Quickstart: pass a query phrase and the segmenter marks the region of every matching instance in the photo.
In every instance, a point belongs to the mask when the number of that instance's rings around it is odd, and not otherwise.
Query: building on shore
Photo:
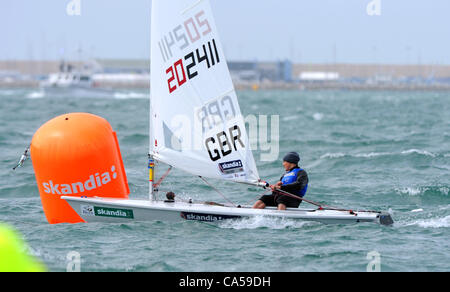
[[[403,88],[432,87],[445,88],[450,87],[450,65],[410,65],[376,64],[294,64],[288,60],[275,62],[241,61],[232,61],[228,63],[232,78],[237,88],[354,88]],[[63,64],[73,70],[89,71],[97,87],[115,87],[148,88],[150,81],[150,60],[124,60],[96,59],[87,62],[37,61],[0,61],[0,87],[39,86],[39,82],[51,74],[60,72]]]
[[[274,62],[241,61],[234,61],[228,62],[228,66],[232,77],[235,82],[257,82],[257,83],[266,81],[275,82],[291,82],[293,77],[292,72],[293,64],[288,60],[284,61]]]
[[[450,66],[446,65],[409,65],[377,64],[295,64],[293,70],[293,77],[300,81],[302,76],[305,72],[316,73],[319,77],[322,73],[322,79],[334,79],[324,81],[338,81],[342,83],[350,83],[385,84],[389,83],[394,84],[405,83],[403,84],[422,83],[449,83],[450,79]],[[333,76],[333,78],[325,78],[325,76]]]

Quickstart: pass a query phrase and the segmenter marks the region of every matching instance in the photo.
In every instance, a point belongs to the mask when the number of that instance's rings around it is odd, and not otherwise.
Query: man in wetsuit
[[[305,170],[301,169],[298,164],[300,160],[299,154],[295,152],[289,152],[283,159],[283,167],[285,168],[286,172],[276,184],[269,187],[273,190],[272,194],[263,196],[257,201],[253,207],[255,209],[263,209],[269,206],[272,207],[278,207],[278,210],[286,210],[286,208],[298,208],[301,202],[301,201],[294,196],[303,198],[307,191],[308,185],[308,176]],[[293,197],[282,193],[285,192],[294,195]],[[280,189],[283,192],[279,192]]]

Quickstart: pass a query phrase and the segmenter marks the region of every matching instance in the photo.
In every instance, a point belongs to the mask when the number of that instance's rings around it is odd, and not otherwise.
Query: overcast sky
[[[450,64],[450,0],[376,0],[381,2],[381,16],[371,16],[367,15],[367,7],[373,0],[212,0],[212,6],[227,58],[231,60],[277,60],[289,58],[296,62],[319,63],[337,62],[342,63],[417,63]],[[81,0],[81,16],[68,16],[65,8],[71,0],[0,0],[0,59],[37,59],[84,58],[149,58],[151,0]],[[82,53],[77,49],[81,47]]]

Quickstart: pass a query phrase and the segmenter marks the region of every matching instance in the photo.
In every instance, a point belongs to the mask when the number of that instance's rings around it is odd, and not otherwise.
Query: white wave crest
[[[372,152],[370,153],[361,153],[355,154],[335,153],[327,153],[321,156],[321,159],[332,158],[330,159],[336,158],[340,158],[348,156],[352,157],[361,158],[371,158],[381,156],[393,155],[395,153],[381,152]]]
[[[320,113],[315,113],[313,116],[314,120],[319,121],[320,121],[324,118],[324,114]]]
[[[442,194],[448,195],[450,191],[450,190],[449,188],[444,186],[445,187],[440,187],[439,190]]]
[[[27,98],[32,99],[39,99],[44,97],[45,96],[45,92],[41,91],[34,91],[36,92],[32,92],[26,95]]]
[[[297,228],[301,228],[305,226],[312,225],[316,225],[320,223],[315,222],[311,222],[295,220],[282,218],[278,218],[263,216],[255,216],[255,217],[224,221],[219,224],[219,228],[240,230],[245,229],[257,229],[261,228],[276,229]]]
[[[115,98],[118,99],[141,99],[148,98],[149,96],[148,94],[135,92],[130,92],[126,93],[120,92],[116,92],[114,95]]]
[[[418,154],[432,157],[436,157],[436,155],[430,152],[423,150],[413,149],[409,149],[411,150],[407,150],[400,153],[405,155],[410,154]]]
[[[417,221],[413,224],[425,228],[446,228],[450,227],[450,216],[447,216],[442,218],[438,218],[419,220]]]
[[[285,121],[289,121],[296,120],[298,119],[298,116],[287,116],[282,118],[284,122]]]
[[[408,187],[396,188],[395,191],[399,194],[414,196],[420,195],[425,193],[426,192],[430,191],[434,192],[438,192],[443,195],[447,195],[450,193],[450,189],[449,188],[445,186],[435,187],[429,187],[426,186],[422,187]]]
[[[347,155],[343,153],[327,153],[323,155],[319,158],[324,159],[329,158],[333,159],[334,158],[339,158],[344,157]]]
[[[330,159],[336,158],[340,158],[348,156],[350,157],[363,158],[370,158],[383,156],[398,155],[398,153],[390,152],[371,152],[369,153],[359,153],[355,154],[337,153],[327,153],[321,156],[321,159],[332,158]],[[436,155],[430,152],[423,150],[413,149],[409,149],[411,150],[406,150],[399,153],[403,155],[416,154],[423,155],[432,157],[436,157]]]
[[[352,155],[355,157],[370,158],[374,157],[383,156],[391,155],[394,153],[382,152],[379,153],[373,152],[369,153],[363,153]]]
[[[406,195],[415,196],[416,196],[422,193],[424,190],[420,188],[416,187],[404,187],[402,188],[397,188],[395,191],[398,193]]]

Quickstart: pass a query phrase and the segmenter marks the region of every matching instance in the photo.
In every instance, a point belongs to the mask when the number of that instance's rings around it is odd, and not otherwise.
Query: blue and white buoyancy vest
[[[282,183],[282,185],[286,185],[294,183],[297,181],[298,173],[304,170],[298,167],[288,172],[283,176],[281,181]],[[299,190],[292,193],[294,195],[301,196],[299,197],[304,197],[307,191],[308,185],[308,184],[301,190]]]

